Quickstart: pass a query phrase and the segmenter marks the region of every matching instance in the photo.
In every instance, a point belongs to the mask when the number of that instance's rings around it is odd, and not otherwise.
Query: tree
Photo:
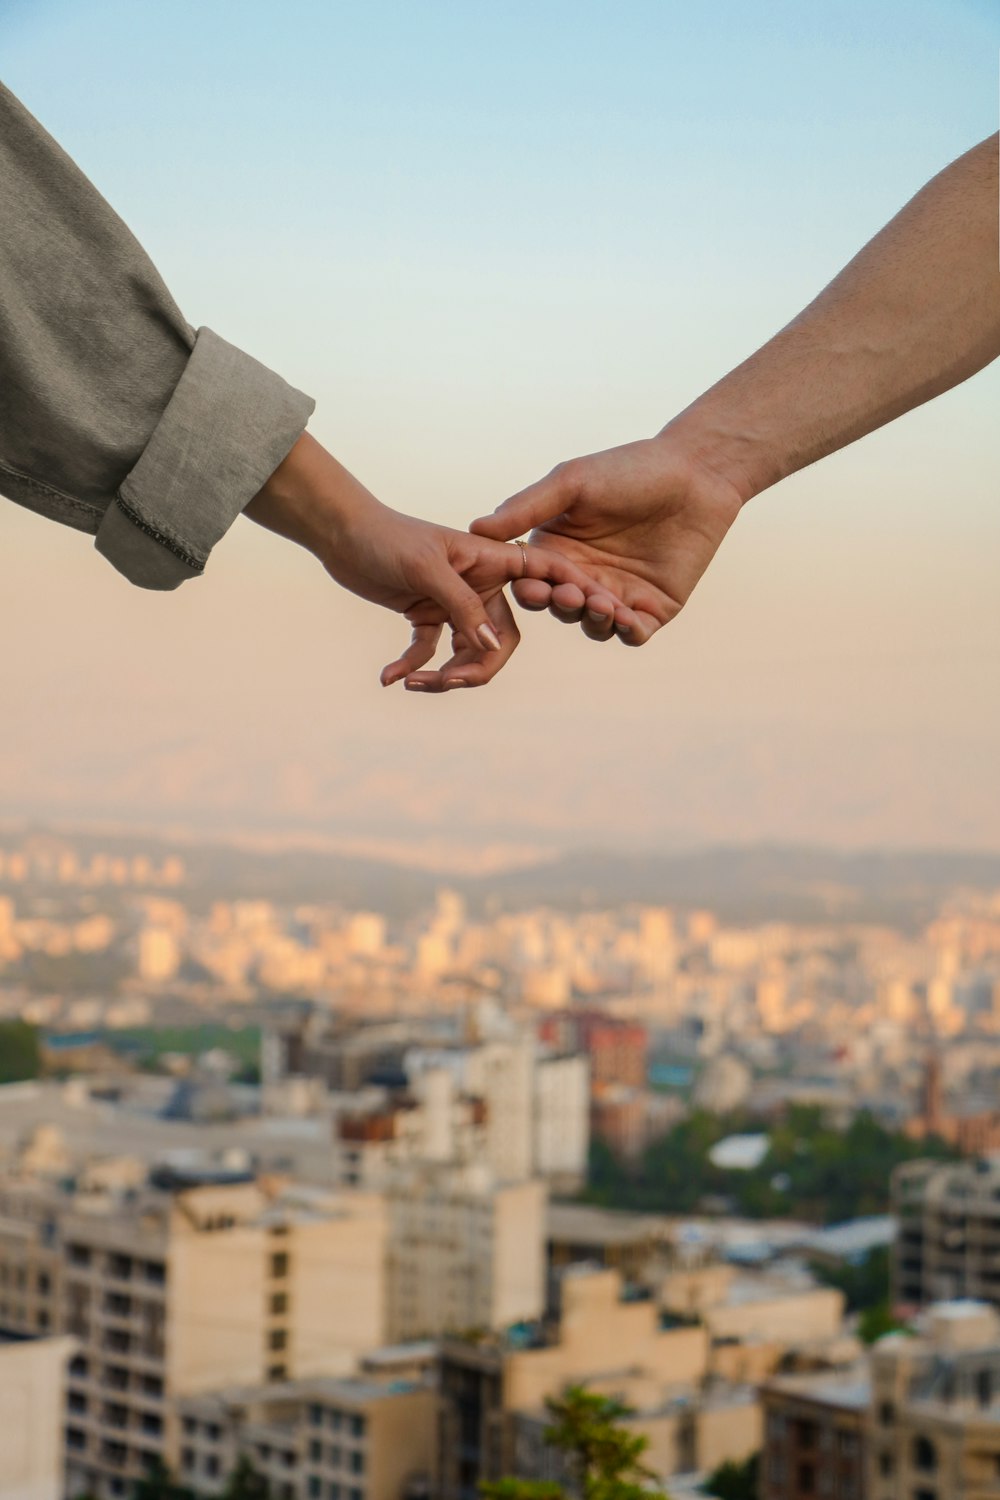
[[[858,1321],[858,1334],[863,1343],[870,1345],[886,1334],[899,1331],[906,1332],[911,1331],[894,1316],[889,1299],[884,1300],[862,1311]]]
[[[710,1474],[703,1487],[705,1492],[719,1500],[757,1500],[759,1479],[759,1453],[754,1453],[741,1462],[732,1460],[725,1461]]]
[[[259,1472],[248,1455],[242,1454],[228,1479],[221,1500],[270,1500],[271,1490],[267,1477]]]
[[[667,1500],[662,1491],[649,1488],[646,1482],[657,1478],[640,1460],[648,1445],[648,1438],[630,1431],[623,1421],[632,1411],[620,1402],[576,1385],[567,1387],[561,1396],[545,1398],[550,1420],[543,1437],[546,1445],[565,1454],[576,1492],[585,1500]],[[567,1500],[567,1492],[561,1484],[545,1481],[525,1481],[509,1478],[479,1487],[488,1500]]]
[[[41,1051],[37,1029],[26,1021],[0,1021],[0,1084],[32,1079],[38,1076],[41,1069]]]
[[[150,1465],[145,1476],[134,1484],[131,1500],[194,1500],[193,1492],[176,1482],[162,1458],[157,1457]]]

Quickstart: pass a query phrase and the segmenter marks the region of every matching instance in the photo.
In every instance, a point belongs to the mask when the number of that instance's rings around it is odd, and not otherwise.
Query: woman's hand
[[[245,508],[250,518],[313,551],[332,578],[363,598],[404,615],[413,627],[411,643],[401,656],[384,668],[380,680],[387,686],[405,678],[407,689],[423,692],[482,685],[491,680],[515,651],[520,637],[502,589],[517,579],[576,590],[590,608],[607,612],[626,625],[638,623],[613,594],[560,553],[535,546],[519,546],[461,532],[403,515],[382,504],[308,434],[304,434],[261,492]],[[419,672],[433,657],[445,625],[451,627],[453,655],[438,671]]]

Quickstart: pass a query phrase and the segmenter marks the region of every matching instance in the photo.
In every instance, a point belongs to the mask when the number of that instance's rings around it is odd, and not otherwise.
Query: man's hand
[[[565,623],[581,622],[586,635],[604,641],[615,635],[627,644],[641,645],[681,610],[740,510],[742,498],[733,482],[690,460],[669,433],[560,464],[550,475],[504,502],[494,514],[471,523],[473,534],[503,541],[532,529],[532,541],[559,553],[585,573],[598,593],[590,599],[575,582],[553,583],[533,578],[514,583],[513,592],[523,608],[546,609]],[[610,599],[617,598],[621,605],[611,608]]]
[[[633,614],[560,551],[544,551],[536,546],[514,547],[404,515],[382,504],[307,433],[302,436],[261,492],[244,508],[248,517],[311,550],[334,580],[367,600],[404,615],[413,628],[410,647],[382,670],[381,681],[386,687],[406,677],[410,690],[433,691],[486,684],[501,669],[518,645],[519,635],[503,590],[513,580],[572,589],[593,609],[619,613],[630,623]],[[434,656],[444,627],[451,626],[453,655],[438,672],[419,673]]]

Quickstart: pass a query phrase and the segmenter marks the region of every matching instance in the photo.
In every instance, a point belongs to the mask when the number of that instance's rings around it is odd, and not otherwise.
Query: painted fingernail
[[[491,650],[498,651],[502,649],[500,638],[492,626],[484,622],[477,628],[477,635],[482,644]]]

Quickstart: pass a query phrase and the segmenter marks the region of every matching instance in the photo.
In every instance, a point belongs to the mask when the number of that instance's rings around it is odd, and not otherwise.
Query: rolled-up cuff
[[[206,328],[200,328],[186,367],[145,449],[105,513],[95,536],[95,547],[134,585],[153,589],[171,589],[203,572],[212,548],[280,464],[303,431],[316,402],[287,384],[277,375]]]

